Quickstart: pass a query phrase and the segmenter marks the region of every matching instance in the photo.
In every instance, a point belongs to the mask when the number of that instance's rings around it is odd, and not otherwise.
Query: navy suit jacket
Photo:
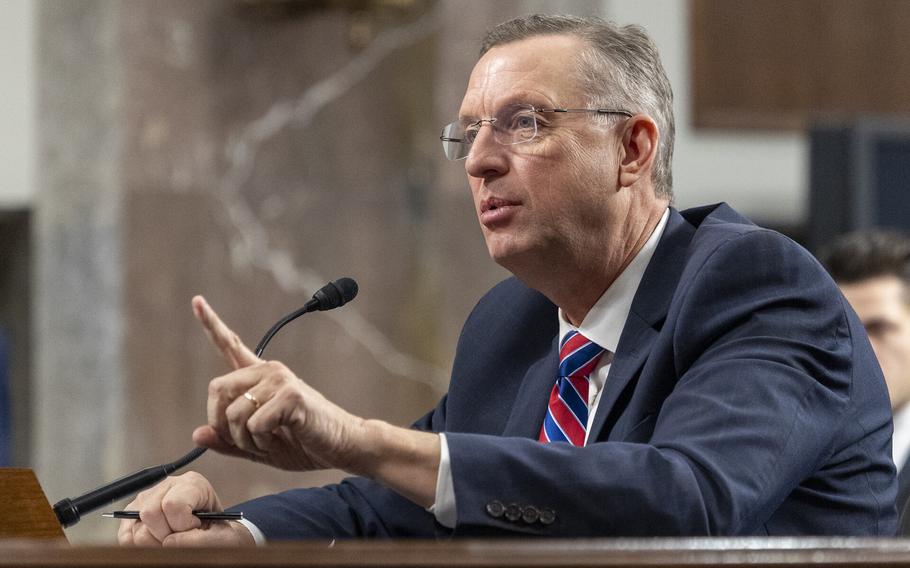
[[[505,280],[485,295],[468,318],[459,341],[449,391],[436,408],[413,427],[447,433],[457,506],[457,525],[453,531],[438,526],[431,514],[376,482],[356,477],[326,488],[300,489],[254,500],[237,507],[271,539],[380,536],[403,537],[540,535],[566,537],[638,535],[894,535],[897,528],[895,471],[890,459],[891,413],[884,381],[861,324],[820,265],[804,250],[778,233],[757,227],[724,204],[678,212],[671,209],[668,224],[637,291],[598,406],[586,448],[536,442],[557,368],[557,312],[552,302],[514,279]],[[541,510],[550,514],[546,524],[539,519]]]

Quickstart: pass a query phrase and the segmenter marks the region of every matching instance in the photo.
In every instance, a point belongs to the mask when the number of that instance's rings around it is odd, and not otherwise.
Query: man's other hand
[[[122,520],[118,532],[118,542],[125,546],[250,546],[255,544],[251,533],[239,523],[228,521],[202,521],[191,513],[195,510],[222,511],[221,503],[207,479],[194,471],[179,476],[169,477],[154,487],[138,494],[135,500],[127,505],[126,510],[139,510],[140,520]]]

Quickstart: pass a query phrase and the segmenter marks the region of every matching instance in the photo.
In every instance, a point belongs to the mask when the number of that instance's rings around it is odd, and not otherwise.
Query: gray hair
[[[577,63],[579,74],[591,105],[598,108],[618,108],[649,115],[657,125],[660,137],[652,178],[656,195],[672,200],[672,159],[675,131],[672,89],[660,60],[657,48],[641,27],[633,25],[620,26],[597,17],[583,17],[563,15],[529,15],[501,23],[488,32],[481,46],[481,56],[493,47],[531,37],[545,35],[573,35],[586,41],[590,47],[580,52]]]

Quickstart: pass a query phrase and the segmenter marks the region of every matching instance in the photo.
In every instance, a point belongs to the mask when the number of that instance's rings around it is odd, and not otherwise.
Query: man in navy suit
[[[828,276],[808,253],[781,235],[757,227],[723,204],[680,212],[670,208],[673,135],[672,93],[654,46],[642,30],[588,18],[532,16],[501,24],[487,36],[456,120],[442,131],[446,157],[464,162],[480,225],[492,258],[516,276],[492,289],[473,310],[461,334],[448,395],[410,430],[353,416],[324,398],[280,363],[260,361],[234,337],[201,298],[194,299],[194,311],[236,370],[211,382],[207,424],[193,432],[197,444],[287,469],[340,468],[356,476],[336,486],[287,492],[241,504],[247,522],[202,524],[189,511],[222,507],[211,485],[196,473],[175,477],[138,496],[130,508],[140,509],[143,520],[123,522],[119,536],[124,544],[247,544],[262,540],[317,537],[502,536],[521,534],[568,537],[634,535],[894,535],[896,528],[894,467],[890,460],[891,421],[885,385],[862,327]]]

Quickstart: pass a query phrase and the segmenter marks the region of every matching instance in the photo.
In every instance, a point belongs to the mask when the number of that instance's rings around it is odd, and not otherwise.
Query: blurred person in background
[[[885,377],[894,416],[894,430],[892,446],[893,459],[898,471],[898,510],[902,512],[910,494],[910,472],[906,466],[910,455],[910,359],[910,235],[897,231],[880,229],[856,232],[843,236],[821,251],[819,257],[863,323]]]

